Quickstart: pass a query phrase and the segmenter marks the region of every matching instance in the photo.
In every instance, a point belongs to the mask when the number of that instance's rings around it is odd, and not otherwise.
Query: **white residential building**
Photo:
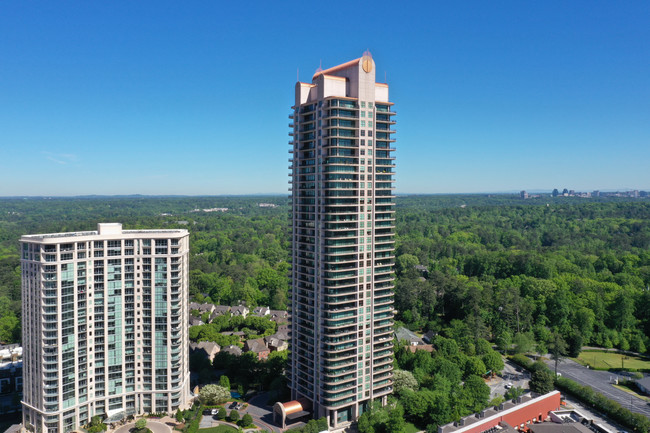
[[[190,395],[188,341],[188,265],[189,235],[187,230],[123,230],[121,223],[98,224],[97,231],[29,235],[21,237],[24,373],[23,423],[28,430],[45,433],[59,433],[72,430],[89,422],[93,415],[103,415],[114,421],[131,414],[174,411],[187,405]]]

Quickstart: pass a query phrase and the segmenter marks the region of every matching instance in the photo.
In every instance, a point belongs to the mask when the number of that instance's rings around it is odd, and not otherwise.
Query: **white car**
[[[509,389],[512,388],[513,384],[509,382],[509,384],[508,382],[505,386],[505,389]]]

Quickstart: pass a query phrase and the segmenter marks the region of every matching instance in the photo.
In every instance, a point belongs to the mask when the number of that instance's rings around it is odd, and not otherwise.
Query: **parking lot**
[[[490,398],[492,399],[500,395],[504,395],[508,388],[513,387],[520,387],[527,391],[528,389],[529,373],[507,360],[505,360],[505,366],[501,377],[496,377],[487,382],[491,390]]]

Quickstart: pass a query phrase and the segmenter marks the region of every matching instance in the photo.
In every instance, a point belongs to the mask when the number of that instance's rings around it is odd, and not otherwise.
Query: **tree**
[[[502,357],[497,351],[491,350],[482,356],[482,360],[484,364],[486,369],[490,371],[494,374],[500,374],[504,367],[504,362]]]
[[[229,415],[229,420],[234,423],[235,423],[239,420],[240,416],[238,412],[239,411],[232,409]]]
[[[468,377],[464,384],[462,392],[462,403],[469,411],[468,413],[478,412],[484,408],[488,402],[490,394],[490,389],[481,378],[481,377],[474,375]]]
[[[539,394],[546,394],[554,389],[554,379],[552,373],[547,369],[541,369],[534,372],[531,377],[529,384],[530,389],[535,392]]]
[[[397,394],[404,389],[408,389],[413,391],[417,390],[418,386],[418,382],[410,371],[404,370],[395,370],[393,374],[394,389]]]
[[[227,416],[227,411],[224,407],[220,407],[217,413],[217,419],[222,420],[226,418]]]
[[[558,364],[563,358],[566,354],[567,344],[559,333],[555,333],[552,335],[552,339],[549,345],[549,349],[551,354],[551,358],[554,360],[555,374],[557,377],[557,372]]]
[[[359,433],[375,433],[374,429],[370,420],[369,412],[365,412],[359,417],[357,426]]]
[[[515,346],[515,353],[525,353],[530,352],[533,348],[535,343],[533,337],[528,333],[517,333],[514,338],[513,342]]]
[[[506,400],[511,400],[515,399],[524,394],[525,394],[525,390],[523,388],[519,387],[513,387],[506,391],[505,395],[504,396]]]
[[[177,422],[182,423],[183,421],[183,414],[179,408],[176,413],[175,418]]]
[[[242,427],[248,427],[252,425],[253,425],[253,419],[251,415],[247,413],[242,417],[240,425],[241,424]]]
[[[204,386],[199,392],[199,396],[202,402],[207,405],[216,405],[225,402],[230,396],[230,392],[225,388],[221,386],[213,384],[209,384]]]
[[[405,433],[405,429],[404,410],[398,403],[389,413],[388,420],[386,424],[386,433]]]
[[[147,420],[144,418],[140,418],[142,419],[137,420],[135,424],[135,426],[136,430],[142,432],[146,427]]]
[[[228,390],[232,389],[231,388],[230,380],[229,380],[228,376],[224,375],[221,375],[219,379],[219,385]]]

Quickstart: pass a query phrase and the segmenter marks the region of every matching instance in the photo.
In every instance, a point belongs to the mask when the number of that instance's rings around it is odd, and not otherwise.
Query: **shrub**
[[[239,419],[240,417],[238,411],[233,409],[230,413],[229,418],[230,421],[236,423]]]
[[[221,420],[226,418],[227,416],[227,412],[225,408],[224,407],[220,407],[217,414],[217,419]]]
[[[242,418],[239,424],[240,426],[244,427],[248,427],[252,425],[253,425],[253,419],[251,415],[247,413]]]

